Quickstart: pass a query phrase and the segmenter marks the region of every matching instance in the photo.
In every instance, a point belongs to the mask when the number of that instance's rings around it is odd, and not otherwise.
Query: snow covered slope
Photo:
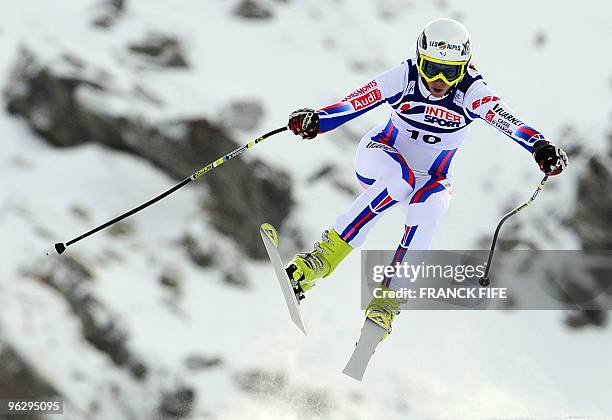
[[[559,312],[480,313],[454,312],[402,313],[391,338],[381,345],[361,385],[340,374],[357,337],[363,317],[359,305],[359,253],[353,253],[334,276],[313,289],[303,308],[310,336],[304,338],[289,321],[273,272],[265,261],[244,259],[231,240],[211,227],[210,214],[202,211],[202,201],[215,198],[193,185],[131,218],[122,230],[100,233],[74,246],[62,257],[43,254],[54,242],[67,240],[171,187],[177,181],[143,158],[94,143],[68,148],[53,148],[17,116],[0,111],[3,146],[0,156],[0,231],[5,242],[0,255],[0,359],[6,366],[9,348],[18,354],[21,362],[67,400],[66,418],[137,419],[167,417],[238,419],[335,418],[448,418],[612,416],[609,394],[612,339],[606,329],[566,330]],[[23,47],[59,75],[91,71],[107,82],[111,90],[79,89],[78,99],[89,108],[158,125],[177,120],[204,117],[222,125],[240,145],[285,123],[288,113],[297,107],[327,105],[379,72],[413,54],[416,37],[424,23],[439,16],[458,17],[471,30],[477,64],[491,86],[531,123],[566,148],[579,141],[582,150],[563,177],[552,180],[535,205],[523,214],[519,235],[546,249],[578,249],[581,241],[569,227],[557,227],[573,213],[576,181],[593,153],[605,151],[611,111],[610,58],[602,52],[612,34],[609,23],[612,6],[591,0],[550,4],[522,0],[510,3],[442,0],[428,3],[405,0],[298,1],[136,0],[100,2],[73,0],[50,2],[27,0],[3,7],[0,29],[0,75],[5,90],[19,89],[11,73]],[[296,249],[291,230],[309,245],[352,201],[351,189],[357,191],[352,165],[356,142],[365,131],[384,120],[387,111],[382,107],[312,142],[299,142],[286,133],[272,138],[243,155],[247,162],[257,158],[290,174],[296,204],[285,226],[285,259]],[[527,198],[541,177],[530,156],[491,128],[480,123],[456,159],[456,184],[452,206],[433,243],[439,249],[477,249],[508,206]],[[152,33],[169,34],[179,40],[187,67],[162,66],[128,48]],[[394,212],[378,223],[363,248],[395,248],[402,214]],[[226,258],[204,266],[195,265],[180,242],[188,234],[221,249]],[[252,126],[236,128],[232,104],[248,101],[260,104],[263,113]],[[336,168],[329,177],[311,180],[326,164]],[[544,227],[552,232],[552,239],[538,240],[537,232]],[[102,15],[110,16],[107,28],[91,24]],[[244,280],[245,288],[226,281],[231,273]],[[201,156],[202,166],[219,156]],[[46,115],[41,112],[36,119],[44,126]],[[231,162],[218,171],[233,171]]]

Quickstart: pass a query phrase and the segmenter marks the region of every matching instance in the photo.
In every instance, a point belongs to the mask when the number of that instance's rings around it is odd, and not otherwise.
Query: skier
[[[472,54],[471,41],[467,30],[460,22],[442,17],[427,24],[417,40],[416,56],[381,74],[337,103],[318,110],[300,109],[290,114],[288,128],[304,139],[314,139],[318,134],[328,132],[384,103],[391,107],[391,115],[387,122],[369,131],[361,140],[356,153],[356,177],[365,189],[346,212],[338,216],[332,228],[325,231],[311,252],[297,254],[285,269],[302,291],[309,291],[320,277],[328,277],[351,251],[362,244],[368,232],[384,212],[398,203],[405,208],[405,225],[392,265],[402,261],[408,249],[429,250],[436,227],[449,206],[453,179],[454,158],[458,149],[466,138],[472,122],[479,118],[496,128],[531,153],[542,171],[550,175],[557,175],[566,167],[568,160],[563,150],[546,140],[540,132],[528,125],[498,96],[490,89],[471,62]],[[393,320],[399,309],[399,301],[387,298],[374,298],[367,307],[366,316],[390,333]]]

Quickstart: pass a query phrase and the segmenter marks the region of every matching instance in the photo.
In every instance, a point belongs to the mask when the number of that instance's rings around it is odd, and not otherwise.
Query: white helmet
[[[417,41],[417,55],[419,71],[424,78],[429,82],[440,79],[451,85],[457,83],[464,75],[468,64],[471,58],[471,40],[467,30],[460,22],[446,18],[441,18],[430,22],[425,26]]]

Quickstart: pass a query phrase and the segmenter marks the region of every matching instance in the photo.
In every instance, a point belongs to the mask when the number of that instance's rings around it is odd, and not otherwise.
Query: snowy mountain
[[[360,253],[354,252],[331,278],[322,281],[303,304],[309,337],[303,337],[290,321],[256,229],[264,220],[281,227],[283,257],[310,246],[359,191],[353,172],[354,147],[364,133],[387,116],[383,106],[314,141],[302,142],[287,133],[276,135],[144,211],[73,246],[60,256],[44,254],[56,242],[65,242],[164,191],[218,157],[285,123],[289,112],[300,107],[327,106],[358,85],[413,54],[416,37],[424,23],[441,15],[460,19],[471,31],[477,65],[491,86],[534,126],[571,154],[568,172],[550,181],[536,203],[504,228],[502,248],[610,249],[612,190],[611,64],[600,44],[610,38],[610,6],[591,0],[551,5],[524,1],[511,3],[392,0],[315,1],[263,0],[201,1],[125,0],[43,2],[26,0],[4,7],[0,31],[0,66],[4,106],[0,116],[4,147],[0,155],[0,229],[5,243],[0,259],[0,398],[59,396],[65,399],[64,419],[78,419],[464,418],[563,417],[612,418],[610,339],[605,310],[592,318],[550,311],[496,312],[418,311],[401,314],[391,338],[379,347],[362,384],[340,374],[353,348],[363,317],[359,304]],[[529,154],[484,124],[477,125],[456,159],[453,203],[434,240],[435,249],[487,249],[494,226],[505,211],[528,198],[542,176]],[[400,235],[401,214],[396,210],[379,222],[363,248],[393,249]],[[585,63],[603,55],[603,63]]]

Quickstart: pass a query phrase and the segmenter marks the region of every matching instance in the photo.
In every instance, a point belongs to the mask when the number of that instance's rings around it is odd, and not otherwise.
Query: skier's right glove
[[[564,170],[568,163],[568,159],[566,153],[560,148],[545,140],[539,140],[534,144],[532,153],[534,158],[543,172],[548,175],[558,175]]]
[[[304,139],[311,139],[315,138],[319,131],[319,115],[312,109],[299,109],[290,114],[289,118],[288,127],[294,134],[299,135]]]

